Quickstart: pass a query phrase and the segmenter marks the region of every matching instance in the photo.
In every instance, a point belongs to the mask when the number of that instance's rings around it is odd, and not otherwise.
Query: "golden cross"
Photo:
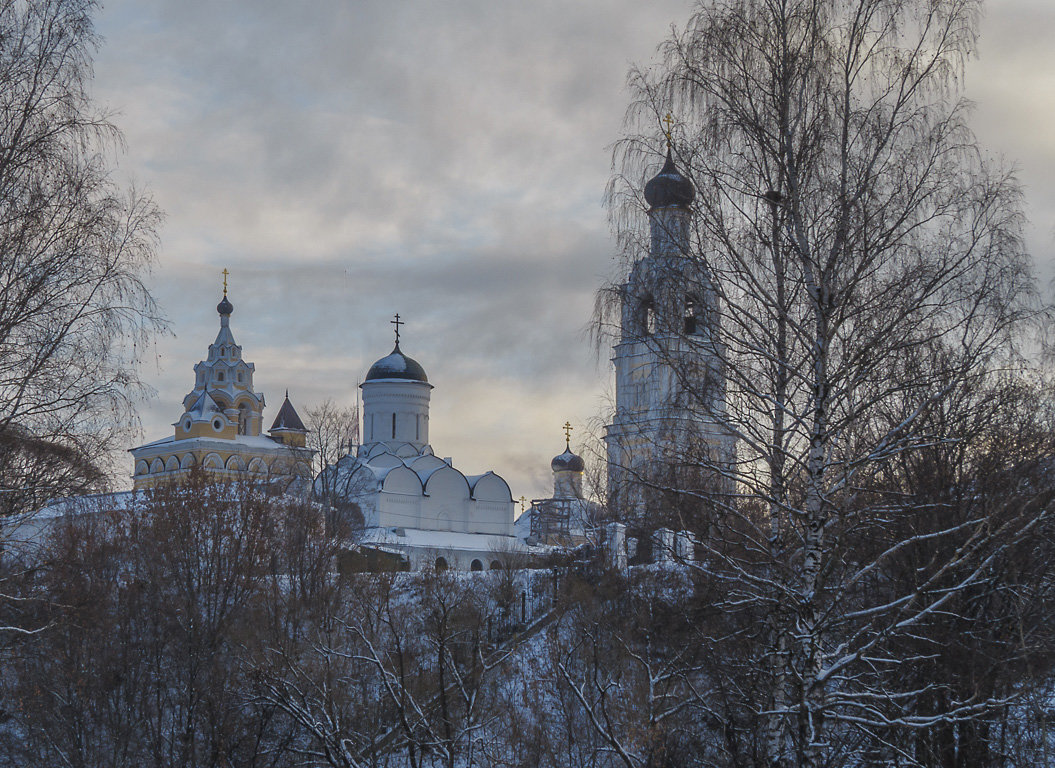
[[[668,148],[672,148],[672,127],[675,121],[671,113],[669,111],[663,119],[663,122],[666,123],[666,129],[664,132],[666,139]]]
[[[526,497],[522,495],[519,500],[520,501],[521,509],[522,513],[524,511],[526,503]]]
[[[566,446],[570,451],[570,435],[573,428],[569,421],[564,424],[563,427],[566,437]]]
[[[227,278],[230,272],[225,267],[222,272],[223,276],[224,276],[223,281],[224,279],[223,286],[223,291],[225,298],[227,295]]]

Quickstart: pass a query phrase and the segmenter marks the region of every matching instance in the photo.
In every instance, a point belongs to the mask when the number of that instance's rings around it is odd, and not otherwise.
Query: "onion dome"
[[[221,301],[217,306],[217,312],[223,316],[230,316],[233,312],[233,304],[229,301],[225,291],[225,293]]]
[[[428,383],[427,376],[422,366],[416,361],[404,355],[401,351],[397,342],[395,347],[391,353],[373,364],[365,377],[365,381],[393,379]]]
[[[565,452],[553,458],[551,462],[551,468],[553,472],[566,471],[583,472],[585,467],[585,463],[583,459],[570,451],[570,447],[566,447]]]
[[[660,208],[672,206],[679,206],[688,207],[694,201],[695,191],[690,180],[681,174],[674,165],[671,149],[668,145],[665,164],[657,175],[647,182],[644,189],[644,198],[652,208]]]

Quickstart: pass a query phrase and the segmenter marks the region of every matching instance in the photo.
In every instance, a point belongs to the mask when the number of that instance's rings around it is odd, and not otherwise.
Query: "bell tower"
[[[621,301],[620,330],[613,357],[616,379],[616,410],[611,424],[606,428],[609,504],[615,515],[646,528],[676,523],[683,527],[693,515],[679,509],[678,495],[699,501],[702,492],[721,488],[721,467],[734,460],[735,442],[722,425],[725,405],[724,352],[720,338],[717,291],[706,264],[690,248],[691,211],[696,192],[691,182],[677,168],[668,134],[667,153],[661,171],[644,185],[650,232],[648,253],[634,263],[619,292]]]

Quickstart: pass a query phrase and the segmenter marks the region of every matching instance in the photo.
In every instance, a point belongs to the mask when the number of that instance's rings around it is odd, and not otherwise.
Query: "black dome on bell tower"
[[[671,149],[668,145],[665,163],[659,173],[645,184],[644,197],[651,208],[661,208],[673,206],[689,207],[695,198],[695,191],[691,181],[677,170],[673,160]]]

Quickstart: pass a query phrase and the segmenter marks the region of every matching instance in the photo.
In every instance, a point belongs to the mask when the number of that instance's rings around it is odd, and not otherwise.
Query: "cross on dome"
[[[222,272],[223,276],[223,294],[226,298],[228,289],[227,284],[227,280],[229,273],[228,269],[225,267]]]
[[[393,321],[389,322],[395,326],[395,341],[397,348],[400,340],[400,326],[406,323],[400,320],[400,315],[396,313]]]
[[[668,149],[672,147],[672,126],[675,121],[672,115],[669,111],[663,119],[663,122],[666,123],[666,128],[664,132]]]
[[[562,428],[565,434],[566,442],[566,447],[564,452],[560,455],[553,458],[551,462],[551,468],[555,473],[571,471],[577,473],[583,473],[585,466],[584,460],[570,450],[570,438],[573,428],[569,421],[566,421]]]

